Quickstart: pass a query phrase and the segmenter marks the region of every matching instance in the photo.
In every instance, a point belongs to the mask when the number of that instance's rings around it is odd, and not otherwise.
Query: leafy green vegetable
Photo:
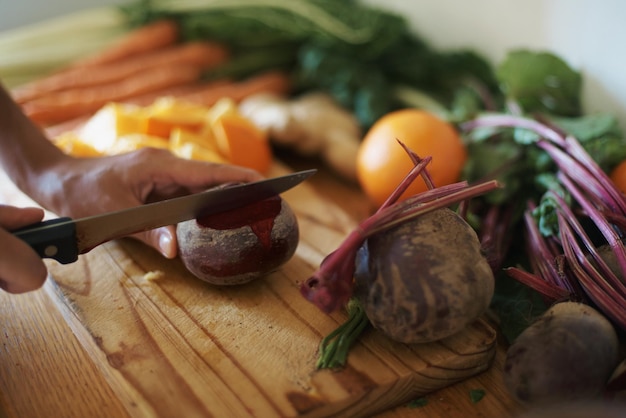
[[[299,64],[295,71],[295,77],[299,88],[305,90],[313,90],[320,89],[329,92],[344,107],[352,110],[363,125],[369,126],[392,108],[392,88],[386,76],[373,64],[366,61],[364,57],[356,53],[343,52],[321,44],[308,43],[301,47],[299,55]],[[371,68],[367,71],[362,70],[367,67]]]
[[[423,90],[436,100],[453,101],[458,87],[471,83],[493,94],[497,89],[494,72],[488,62],[472,51],[458,51],[442,53],[433,49],[411,31],[405,18],[397,14],[362,4],[355,0],[221,0],[217,1],[195,0],[139,0],[122,8],[132,23],[139,24],[165,17],[174,19],[181,24],[183,39],[212,39],[224,42],[233,49],[233,63],[218,74],[242,76],[276,65],[284,68],[288,65],[300,90],[325,90],[354,113],[364,127],[368,127],[383,115],[403,105],[396,95],[398,85]],[[260,59],[257,49],[263,49],[268,52],[265,59]],[[269,51],[281,51],[275,55]]]
[[[581,114],[581,97],[582,78],[579,73],[570,68],[568,64],[559,57],[549,52],[537,52],[526,50],[517,50],[509,53],[506,58],[497,68],[496,72],[501,88],[508,100],[516,102],[522,108],[525,113],[546,112],[554,115],[569,116],[577,116]]]
[[[406,22],[399,16],[370,7],[362,7],[354,0],[335,1],[331,0],[221,0],[217,1],[195,0],[178,1],[164,0],[139,0],[122,8],[131,19],[137,24],[163,17],[172,17],[179,20],[185,39],[201,38],[221,40],[231,45],[266,45],[289,40],[307,41],[312,40],[353,47],[361,46],[375,54],[392,42],[398,35],[406,30]]]
[[[533,217],[535,218],[540,232],[545,236],[556,236],[558,232],[558,223],[557,208],[560,206],[555,201],[552,193],[544,193],[537,207],[532,212]],[[554,173],[543,173],[536,176],[536,181],[540,190],[552,191],[566,200],[570,205],[571,199],[569,194],[558,180]]]
[[[469,395],[470,393],[470,399],[473,403],[477,403],[481,400],[483,399],[486,394],[486,391],[482,389],[471,389]]]
[[[324,338],[320,343],[318,360],[316,365],[318,369],[343,367],[346,363],[350,348],[362,333],[370,324],[363,308],[356,298],[351,298],[347,305],[348,320],[342,324]]]
[[[468,144],[468,152],[472,157],[465,163],[463,176],[471,182],[476,182],[487,178],[496,179],[505,186],[483,197],[491,204],[502,204],[511,200],[519,191],[527,186],[529,179],[524,172],[527,167],[524,163],[524,149],[516,144],[508,142],[501,142],[495,139],[488,141]]]
[[[626,158],[626,150],[623,139],[624,138],[622,130],[617,119],[614,115],[603,113],[586,115],[575,118],[570,118],[554,116],[548,116],[547,120],[565,132],[575,137],[582,144],[585,149],[600,166],[604,171],[608,172]]]

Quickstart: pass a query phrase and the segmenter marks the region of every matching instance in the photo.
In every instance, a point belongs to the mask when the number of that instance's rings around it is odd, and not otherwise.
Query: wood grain
[[[129,239],[108,243],[81,257],[77,263],[64,265],[49,261],[49,270],[55,282],[54,297],[73,331],[131,416],[173,416],[177,411],[185,416],[260,416],[264,417],[329,416],[364,416],[390,408],[487,370],[495,355],[496,333],[485,321],[478,321],[462,333],[438,343],[410,346],[394,343],[375,331],[370,331],[353,350],[346,368],[336,371],[316,371],[315,363],[320,340],[346,318],[342,312],[326,315],[304,300],[299,292],[299,284],[315,270],[324,256],[335,248],[354,226],[355,220],[304,184],[284,194],[299,219],[301,238],[296,255],[281,269],[261,280],[244,286],[222,287],[208,285],[189,274],[179,260],[165,260],[148,247]],[[284,173],[285,168],[277,166],[273,175]]]
[[[22,295],[12,295],[0,292],[0,319],[2,326],[0,353],[0,406],[0,417],[10,417],[48,418],[53,417],[78,418],[91,417],[95,418],[122,417],[127,413],[94,364],[78,342],[45,290],[45,289]]]
[[[492,341],[493,329],[481,321],[468,331],[469,336],[407,354],[412,361],[405,360],[403,351],[371,332],[363,337],[345,373],[316,372],[312,369],[318,338],[344,319],[341,314],[326,317],[297,299],[295,313],[305,320],[289,326],[271,316],[294,312],[288,295],[294,295],[303,268],[314,269],[321,253],[331,248],[368,208],[357,189],[323,172],[315,176],[308,190],[325,197],[304,203],[303,223],[319,224],[319,215],[326,206],[340,207],[349,212],[330,210],[333,220],[312,243],[303,242],[295,259],[275,278],[257,283],[250,289],[251,297],[243,299],[235,290],[206,290],[206,286],[189,277],[181,282],[192,291],[169,294],[180,285],[178,279],[165,275],[153,281],[145,280],[145,271],[154,271],[157,255],[134,241],[123,240],[105,245],[95,266],[66,276],[66,269],[82,265],[61,266],[63,280],[48,281],[44,290],[23,295],[0,294],[0,317],[4,330],[0,375],[0,416],[15,417],[94,417],[167,416],[177,406],[191,400],[200,417],[220,414],[206,408],[198,396],[210,391],[219,403],[246,416],[286,416],[297,413],[303,416],[329,416],[331,409],[347,416],[371,415],[394,404],[400,405],[379,415],[384,418],[427,417],[510,417],[520,408],[501,387],[502,345],[480,353],[466,345],[476,344],[475,334]],[[3,202],[28,205],[29,201],[6,182],[0,190]],[[279,357],[281,365],[273,376],[279,375],[265,387],[262,365]],[[405,364],[423,366],[428,371],[417,379],[401,377],[403,372],[411,369]],[[428,404],[418,408],[407,407],[406,400],[425,392]],[[484,389],[486,398],[475,404],[469,400],[469,390]],[[481,373],[484,354],[495,355],[492,367]],[[164,271],[178,272],[181,266],[169,261]],[[84,271],[98,271],[86,287]],[[185,309],[202,317],[200,321],[191,320]],[[117,261],[120,251],[128,256],[122,264]],[[220,321],[215,315],[227,314],[229,321]],[[261,343],[251,347],[243,342],[253,340]],[[111,295],[99,291],[103,286],[113,291]],[[84,314],[93,320],[86,328]],[[108,332],[102,340],[96,330]],[[171,372],[175,383],[165,381]],[[459,368],[459,358],[468,368]],[[262,405],[251,410],[250,403]],[[77,298],[72,304],[68,295]],[[122,279],[114,279],[124,271]]]

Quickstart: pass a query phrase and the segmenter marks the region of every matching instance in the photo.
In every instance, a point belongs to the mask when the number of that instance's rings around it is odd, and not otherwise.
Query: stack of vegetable
[[[490,89],[496,88],[491,68],[483,58],[469,50],[445,52],[435,50],[410,30],[408,21],[400,15],[361,4],[356,0],[340,1],[326,0],[227,0],[216,2],[201,0],[151,0],[137,2],[124,8],[131,22],[140,24],[164,17],[177,21],[180,25],[182,36],[185,40],[211,39],[226,43],[231,47],[240,71],[244,74],[282,65],[288,65],[295,79],[298,90],[323,90],[328,92],[344,107],[353,112],[364,127],[368,127],[390,110],[413,100],[415,90],[423,90],[445,104],[454,99],[457,87],[477,79]]]
[[[553,54],[516,51],[498,68],[506,106],[499,114],[481,114],[459,125],[475,153],[473,163],[468,165],[466,174],[475,178],[496,177],[508,184],[502,195],[487,196],[474,213],[482,220],[477,226],[490,253],[494,268],[504,267],[505,274],[532,289],[538,297],[533,298],[535,312],[550,308],[535,322],[523,322],[518,329],[509,328],[509,337],[515,341],[508,352],[505,368],[505,383],[520,401],[532,403],[551,403],[598,397],[607,391],[620,389],[616,382],[623,378],[618,370],[619,352],[617,331],[626,331],[626,287],[623,280],[626,266],[626,248],[622,240],[626,229],[626,197],[608,175],[625,157],[624,141],[615,119],[607,115],[582,115],[580,103],[581,76]],[[494,299],[494,307],[502,314],[514,303],[525,299],[520,292],[507,300]],[[527,239],[518,247],[504,237],[521,233]],[[498,166],[479,166],[488,158],[492,160],[499,158]]]
[[[118,18],[113,25],[119,29],[103,46],[85,57],[79,57],[68,54],[65,62],[60,57],[56,65],[44,66],[45,71],[33,74],[27,82],[16,83],[12,77],[13,71],[23,71],[27,63],[19,63],[20,55],[37,53],[26,49],[16,56],[10,51],[36,42],[45,44],[52,32],[57,32],[57,36],[82,36],[82,33],[72,33],[73,28],[60,28],[58,23],[34,34],[22,29],[4,36],[0,44],[14,57],[13,68],[8,63],[0,71],[0,77],[10,84],[12,95],[31,119],[42,126],[49,128],[64,123],[59,127],[50,129],[53,133],[75,126],[110,102],[148,104],[158,97],[172,96],[209,107],[225,96],[238,101],[254,93],[267,92],[283,95],[290,91],[291,83],[287,74],[276,69],[266,72],[256,72],[248,78],[235,77],[236,73],[224,69],[231,64],[231,50],[226,44],[210,39],[188,41],[182,38],[179,24],[171,19],[158,19],[132,29],[127,20]],[[96,12],[90,12],[90,19],[96,19]],[[109,10],[99,12],[110,16]],[[71,21],[77,20],[79,16],[72,16]]]
[[[14,95],[32,119],[48,127],[49,135],[55,136],[84,122],[84,118],[110,101],[146,104],[157,96],[172,95],[209,105],[223,95],[239,101],[261,91],[278,94],[278,101],[285,99],[285,82],[289,81],[289,91],[295,94],[315,92],[329,97],[313,101],[287,103],[275,112],[254,113],[254,119],[280,145],[287,145],[306,155],[319,155],[340,175],[352,180],[356,177],[355,156],[361,132],[388,111],[409,102],[440,104],[415,90],[421,88],[444,102],[454,97],[454,87],[466,79],[479,79],[492,86],[489,65],[470,51],[443,53],[436,51],[410,32],[408,23],[398,15],[361,5],[357,1],[305,0],[228,0],[216,2],[201,0],[153,0],[132,2],[122,7],[108,7],[81,12],[34,27],[20,29],[0,35],[0,50],[6,58],[0,66],[0,79],[14,90]],[[342,128],[332,132],[324,132],[300,116],[303,112],[342,124]],[[267,71],[278,72],[285,80],[261,78],[239,87],[238,80],[256,76]],[[111,50],[98,57],[83,58],[104,47]],[[35,45],[46,45],[45,55],[36,49]],[[329,106],[342,111],[329,112],[319,110]]]
[[[180,157],[219,163],[229,163],[254,169],[261,173],[267,173],[273,161],[273,154],[267,135],[251,121],[240,113],[234,100],[228,97],[223,97],[214,105],[209,107],[170,97],[161,97],[147,106],[140,106],[127,103],[110,102],[100,109],[80,127],[63,133],[52,139],[54,143],[68,154],[83,157],[90,157],[125,153],[146,147],[161,148],[167,149]]]

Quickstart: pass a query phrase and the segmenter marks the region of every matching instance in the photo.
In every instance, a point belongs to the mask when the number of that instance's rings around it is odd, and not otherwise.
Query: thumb
[[[158,228],[134,235],[134,237],[157,250],[159,252],[165,257],[170,259],[176,257],[177,253],[177,244],[175,226],[167,226]]]

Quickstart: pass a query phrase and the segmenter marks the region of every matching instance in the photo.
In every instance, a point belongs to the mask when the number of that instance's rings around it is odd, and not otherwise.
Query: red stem
[[[419,175],[424,173],[427,165],[431,162],[432,158],[431,157],[427,157],[418,161],[392,193],[379,208],[378,211],[380,211],[396,203],[397,201],[410,185]],[[406,150],[408,150],[402,142],[398,141]],[[428,175],[425,177],[429,177]]]
[[[600,310],[613,319],[622,329],[626,329],[626,309],[622,308],[626,305],[626,299],[622,297],[609,286],[607,284],[599,273],[592,267],[587,259],[579,248],[574,248],[576,241],[569,228],[563,227],[562,232],[567,238],[566,242],[569,243],[563,247],[569,265],[588,295],[590,299],[594,301]],[[595,271],[596,274],[589,275],[588,271]]]
[[[521,283],[538,292],[552,301],[555,301],[565,299],[570,299],[571,295],[568,291],[545,281],[542,277],[529,273],[521,269],[514,267],[509,267],[504,269],[505,273],[512,278]]]

